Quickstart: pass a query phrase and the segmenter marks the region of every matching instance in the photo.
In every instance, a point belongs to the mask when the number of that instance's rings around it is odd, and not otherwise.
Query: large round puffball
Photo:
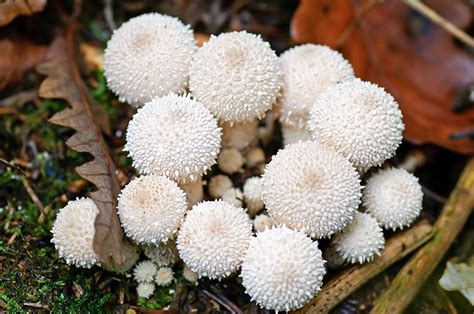
[[[99,263],[99,258],[93,250],[93,242],[95,231],[95,219],[99,211],[93,200],[89,198],[80,198],[73,201],[69,201],[67,205],[59,211],[51,231],[53,235],[51,242],[54,243],[55,247],[58,252],[60,257],[64,258],[68,264],[88,268]]]
[[[318,244],[300,232],[289,229],[283,226],[266,230],[257,234],[251,241],[242,265],[241,277],[247,294],[262,307],[270,310],[281,311],[288,311],[300,308],[316,295],[322,285],[322,280],[325,273],[324,262],[321,252],[318,248]]]
[[[315,142],[303,142],[289,145],[275,155],[267,166],[263,175],[263,200],[269,214],[276,222],[301,231],[314,238],[328,237],[345,227],[352,219],[360,203],[361,193],[360,179],[357,172],[347,159],[340,154]]]
[[[422,209],[423,194],[421,185],[419,184],[418,179],[412,174],[403,169],[391,168],[379,171],[368,179],[364,191],[363,202],[366,209],[385,229],[393,229],[391,230],[402,229],[410,225],[419,215]]]
[[[402,134],[404,127],[402,116],[397,103],[392,96],[376,85],[357,79],[341,83],[329,88],[321,95],[317,99],[312,108],[308,124],[314,140],[322,143],[341,153],[352,162],[355,167],[362,170],[379,165],[387,159],[392,157],[402,140]]]
[[[341,82],[355,78],[353,69],[349,62],[338,52],[326,46],[311,44],[305,44],[289,49],[280,56],[280,59],[283,71],[284,83],[280,100],[280,121],[285,125],[295,130],[306,128],[310,109],[317,97],[329,87]]]
[[[178,234],[177,243],[177,247],[181,258],[188,267],[199,275],[199,277],[205,276],[211,279],[220,279],[228,276],[237,270],[240,266],[252,235],[252,225],[247,215],[244,210],[222,201],[208,201],[196,205],[189,211],[183,224]]]
[[[165,242],[172,238],[183,221],[187,206],[185,193],[181,190],[175,182],[166,177],[162,176],[149,175],[147,176],[142,176],[133,180],[125,186],[118,198],[118,213],[121,223],[124,228],[126,235],[137,243],[142,244],[157,244],[161,242]]]
[[[167,96],[155,99],[139,109],[130,122],[127,131],[125,149],[133,161],[133,166],[144,174],[164,175],[179,182],[195,181],[215,163],[220,147],[220,141],[221,131],[215,119],[207,109],[198,102],[188,97],[171,94]]]
[[[190,70],[190,77],[189,88],[194,97],[205,105],[220,121],[233,123],[240,122],[263,117],[266,111],[270,109],[278,96],[283,83],[281,67],[278,58],[268,43],[262,40],[260,36],[241,31],[237,32],[223,33],[217,36],[211,36],[210,40],[199,49]]]
[[[189,78],[189,70],[194,55],[197,49],[192,30],[176,18],[155,13],[149,13],[130,19],[114,32],[107,45],[104,56],[104,62],[105,74],[109,88],[122,100],[134,106],[141,106],[154,98],[166,95],[170,93],[181,93],[186,90]]]

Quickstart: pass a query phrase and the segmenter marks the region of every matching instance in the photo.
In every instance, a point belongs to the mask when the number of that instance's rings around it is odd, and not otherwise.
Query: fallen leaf
[[[448,260],[446,267],[442,276],[439,281],[440,286],[444,289],[448,291],[459,291],[468,299],[470,303],[474,306],[474,265],[470,265],[463,263],[455,263]]]
[[[43,10],[47,2],[46,0],[6,0],[0,4],[0,27],[10,23],[13,19],[19,15],[24,15],[28,16]]]
[[[103,58],[103,53],[101,48],[91,43],[84,42],[79,45],[81,56],[88,71],[101,71],[104,69]]]
[[[117,199],[120,189],[115,167],[101,133],[101,128],[105,114],[99,114],[104,111],[92,100],[80,75],[77,58],[75,54],[77,47],[74,38],[75,33],[71,25],[66,38],[62,37],[55,40],[50,48],[47,61],[38,66],[38,72],[47,76],[39,88],[39,96],[46,98],[57,98],[66,100],[71,106],[52,116],[49,122],[72,128],[77,132],[65,142],[69,147],[79,152],[85,152],[91,154],[95,159],[76,168],[77,172],[85,179],[96,185],[97,191],[90,193],[91,197],[99,208],[99,213],[95,222],[94,249],[104,264],[110,268],[120,268],[126,261],[126,244],[123,240],[123,233],[116,211]]]
[[[6,39],[0,41],[0,49],[1,53],[0,62],[0,91],[9,86],[16,83],[22,79],[25,72],[33,68],[37,65],[42,62],[47,51],[48,47],[43,45],[37,45],[21,40],[12,40]]]
[[[383,1],[367,0],[363,1],[341,0],[302,0],[292,20],[291,27],[291,34],[294,40],[299,43],[310,42],[324,44],[340,49],[353,65],[357,76],[376,83],[386,88],[398,101],[402,110],[406,127],[404,134],[405,138],[417,143],[430,142],[461,153],[474,153],[474,142],[468,138],[474,129],[474,110],[466,110],[461,113],[454,113],[451,108],[456,102],[457,95],[474,81],[474,58],[457,45],[451,35],[409,8],[401,1]],[[464,2],[457,0],[447,2],[440,0],[430,0],[425,3],[461,28],[467,27],[471,20],[471,12]]]

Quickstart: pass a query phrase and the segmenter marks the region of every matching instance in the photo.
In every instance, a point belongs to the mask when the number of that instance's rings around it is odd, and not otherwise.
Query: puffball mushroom
[[[184,25],[178,18],[154,13],[149,13],[132,18],[115,31],[108,43],[104,55],[104,69],[108,87],[119,96],[120,101],[124,101],[138,107],[154,98],[163,96],[169,93],[181,93],[185,91],[188,85],[189,75],[189,69],[197,48],[192,30],[188,25]]]
[[[257,234],[251,241],[242,265],[241,276],[247,294],[262,307],[270,310],[281,311],[288,311],[300,308],[316,295],[322,285],[322,280],[325,273],[324,263],[321,252],[318,248],[318,244],[302,233],[283,226],[269,229]]]
[[[204,196],[203,185],[202,177],[199,177],[197,180],[178,184],[180,185],[178,186],[185,192],[187,201],[188,209],[193,208],[191,207],[203,200]]]
[[[353,79],[355,77],[353,69],[349,62],[338,52],[326,46],[311,44],[305,44],[289,49],[280,56],[280,59],[283,71],[284,83],[281,98],[279,102],[280,106],[280,120],[283,124],[299,128],[306,128],[306,123],[309,117],[309,111],[316,98],[329,87],[338,83]]]
[[[51,232],[53,236],[51,241],[54,245],[60,256],[65,259],[67,264],[82,267],[89,268],[95,265],[99,264],[99,258],[93,250],[93,240],[95,232],[95,219],[99,211],[93,200],[89,198],[79,198],[73,201],[69,201],[65,207],[61,209],[58,213]]]
[[[146,282],[148,283],[139,283],[137,287],[137,294],[138,296],[146,299],[150,298],[153,294],[155,290],[155,285],[152,283],[150,283]]]
[[[133,180],[125,186],[118,198],[118,214],[126,235],[137,243],[142,244],[155,244],[167,241],[173,237],[184,218],[185,213],[187,209],[186,196],[176,183],[166,177],[162,176],[148,175],[150,176],[142,176]]]
[[[281,68],[278,58],[268,43],[262,40],[260,36],[241,31],[237,32],[223,33],[217,36],[211,36],[210,40],[199,49],[191,66],[189,88],[194,97],[205,105],[219,120],[231,123],[244,122],[254,118],[261,118],[272,106],[280,92],[283,81]]]
[[[283,141],[283,145],[284,147],[290,144],[294,143],[310,141],[312,140],[310,130],[306,127],[298,127],[286,125],[282,125],[281,128]]]
[[[273,219],[269,216],[265,214],[258,214],[253,220],[253,226],[256,232],[262,232],[266,229],[271,229],[273,226]]]
[[[248,208],[248,214],[253,215],[257,214],[259,212],[263,209],[264,205],[262,198],[262,189],[263,191],[262,179],[259,177],[252,177],[247,179],[243,187],[243,194],[247,210]]]
[[[363,263],[372,261],[376,255],[380,255],[380,251],[383,249],[385,241],[382,229],[374,218],[368,214],[359,212],[357,212],[352,221],[340,232],[335,235],[330,244],[330,249],[333,248],[336,254],[341,257],[342,261],[346,263]]]
[[[250,148],[247,152],[245,156],[246,164],[249,167],[255,167],[260,165],[261,164],[265,163],[265,154],[262,148],[261,148],[257,146]]]
[[[389,168],[380,171],[373,175],[368,179],[364,190],[363,203],[367,212],[377,220],[383,228],[392,230],[401,229],[410,225],[419,215],[422,209],[423,192],[417,178],[412,174],[403,169]]]
[[[210,180],[208,186],[208,191],[210,196],[216,199],[222,197],[222,196],[225,192],[233,187],[233,183],[229,177],[225,175],[219,174],[220,175],[212,176]]]
[[[377,166],[387,159],[393,156],[402,140],[402,134],[404,127],[402,120],[402,115],[394,98],[383,89],[374,84],[356,79],[348,82],[341,83],[329,88],[318,97],[311,110],[310,119],[308,123],[313,139],[326,145],[341,153],[352,162],[355,167],[365,170],[373,166]]]
[[[139,283],[152,282],[157,269],[155,265],[152,261],[147,260],[141,262],[137,264],[133,272],[134,279]]]
[[[318,143],[312,142],[303,142],[289,145],[284,149],[279,151],[267,166],[263,175],[263,200],[269,214],[276,222],[301,231],[314,238],[328,237],[346,226],[352,219],[360,203],[361,193],[360,179],[357,172],[347,159],[340,154]]]
[[[245,161],[242,155],[238,150],[234,149],[224,149],[219,153],[217,161],[219,169],[223,172],[229,174],[235,173],[240,171]]]
[[[186,279],[188,282],[193,283],[197,283],[198,279],[198,277],[197,273],[193,272],[190,268],[185,265],[183,269],[183,273],[182,274],[185,280]]]
[[[164,175],[176,181],[182,182],[195,180],[215,163],[220,147],[220,139],[221,131],[215,119],[207,109],[199,103],[188,96],[179,96],[172,94],[164,97],[154,99],[138,110],[130,122],[127,131],[125,149],[133,161],[133,166],[144,174]]]
[[[258,119],[252,119],[245,122],[232,124],[228,123],[221,123],[222,131],[222,146],[225,148],[233,148],[238,150],[242,150],[257,140],[258,134]]]
[[[155,283],[159,286],[166,286],[170,284],[174,279],[174,273],[172,269],[168,267],[162,267],[156,272],[155,277]]]
[[[237,188],[232,188],[228,190],[222,195],[221,200],[231,204],[234,206],[239,208],[242,207],[244,198],[243,194],[241,190]]]
[[[211,279],[220,279],[228,276],[239,268],[249,244],[252,233],[252,226],[247,215],[243,210],[223,201],[208,201],[197,204],[189,211],[183,224],[178,234],[177,245],[179,252],[181,258],[188,267],[199,275],[199,277],[205,276]]]
[[[163,266],[172,266],[179,261],[179,255],[174,241],[172,240],[165,243],[160,243],[156,245],[147,245],[143,247],[144,254],[154,263],[158,266],[162,267]]]

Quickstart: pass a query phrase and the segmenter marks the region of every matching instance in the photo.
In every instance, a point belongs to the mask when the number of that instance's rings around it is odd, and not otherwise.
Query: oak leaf
[[[3,26],[9,23],[16,17],[19,15],[24,15],[28,16],[43,10],[47,2],[46,0],[7,0],[0,3],[0,26]]]
[[[91,193],[90,196],[100,210],[95,222],[94,249],[106,267],[116,269],[125,264],[127,256],[127,242],[123,241],[123,232],[116,212],[117,198],[120,191],[120,186],[116,174],[116,169],[101,133],[102,128],[108,129],[108,121],[107,116],[102,108],[93,102],[81,77],[76,54],[76,45],[73,31],[68,31],[67,38],[60,37],[54,41],[48,52],[47,61],[39,65],[37,71],[46,76],[39,89],[39,97],[65,99],[71,106],[52,116],[49,121],[52,123],[72,128],[77,132],[67,140],[66,144],[75,151],[90,153],[94,159],[76,168],[77,172],[85,179],[96,185],[97,191]]]
[[[399,101],[406,127],[404,134],[405,138],[417,143],[433,143],[461,153],[474,153],[474,142],[468,136],[474,132],[474,109],[458,113],[452,112],[459,96],[474,80],[474,58],[456,44],[452,36],[441,28],[407,7],[402,1],[302,0],[292,19],[291,28],[292,38],[299,43],[310,42],[324,44],[340,50],[353,65],[357,76],[376,83],[386,88]],[[471,12],[465,3],[459,0],[448,1],[438,0],[423,1],[460,28],[466,28],[471,20]]]

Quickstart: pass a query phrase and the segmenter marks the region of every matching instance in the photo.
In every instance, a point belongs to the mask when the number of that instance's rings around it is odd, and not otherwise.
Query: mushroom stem
[[[428,241],[432,235],[432,226],[425,220],[407,230],[399,233],[388,240],[381,255],[375,258],[373,262],[362,265],[356,265],[348,268],[343,271],[337,276],[324,285],[319,293],[304,307],[295,313],[327,313],[343,300],[370,280],[382,272],[391,265],[409,254]]]
[[[474,205],[474,158],[471,158],[460,177],[456,186],[443,209],[434,226],[435,232],[433,239],[425,246],[416,253],[402,269],[395,278],[387,291],[375,301],[374,306],[371,313],[376,313],[383,308],[383,312],[394,313],[401,313],[411,303],[445,254],[465,224],[471,213]],[[410,290],[405,288],[410,286]]]

